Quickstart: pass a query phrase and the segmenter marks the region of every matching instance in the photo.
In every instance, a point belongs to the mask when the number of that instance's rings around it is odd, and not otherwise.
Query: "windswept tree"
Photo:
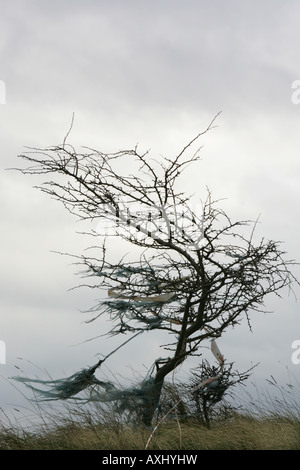
[[[20,170],[25,174],[44,175],[47,180],[38,188],[62,203],[66,209],[80,219],[93,221],[92,234],[100,238],[98,222],[103,222],[116,235],[135,247],[136,260],[126,261],[124,257],[116,263],[110,262],[104,239],[96,256],[78,256],[77,263],[82,264],[87,278],[97,280],[90,285],[105,291],[107,295],[90,311],[92,321],[102,315],[108,315],[113,325],[109,334],[129,334],[124,344],[146,330],[155,335],[158,329],[167,333],[168,343],[164,345],[166,357],[159,357],[141,384],[126,391],[118,390],[114,384],[97,379],[94,374],[108,356],[91,367],[65,379],[37,383],[49,386],[50,390],[40,392],[48,399],[76,398],[81,390],[90,388],[90,400],[116,401],[121,409],[140,410],[141,420],[149,426],[160,399],[164,379],[190,356],[199,354],[199,349],[204,341],[211,340],[213,352],[218,360],[219,374],[222,374],[224,359],[218,350],[215,340],[229,328],[238,325],[243,319],[250,324],[251,312],[264,311],[265,298],[270,294],[279,295],[283,288],[291,289],[295,278],[291,270],[295,262],[287,259],[278,242],[268,240],[254,241],[255,221],[233,221],[219,206],[208,190],[205,200],[196,204],[191,196],[181,191],[179,186],[180,178],[189,164],[197,165],[200,149],[192,150],[202,136],[214,127],[215,117],[207,128],[196,136],[173,158],[152,159],[148,152],[142,153],[136,148],[109,154],[85,147],[79,152],[66,142],[69,132],[62,145],[42,149],[32,148],[20,156],[29,166]],[[19,379],[36,390],[27,379]]]

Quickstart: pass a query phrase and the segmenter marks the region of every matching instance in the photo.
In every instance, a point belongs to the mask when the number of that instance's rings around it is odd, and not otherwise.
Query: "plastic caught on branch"
[[[216,388],[217,389],[220,384],[220,381],[222,377],[223,371],[224,362],[224,358],[219,349],[214,339],[211,342],[211,350],[214,355],[217,359],[221,367],[221,374],[211,377],[205,379],[198,384],[192,388],[191,393],[193,393],[198,390],[206,388],[207,389],[212,389]],[[145,449],[147,449],[154,434],[159,426],[163,421],[178,405],[182,401],[181,397],[168,411],[161,419],[154,428],[151,433],[148,439],[146,444]],[[222,392],[222,396],[224,392],[222,389],[221,394]],[[204,330],[208,331],[205,327]]]
[[[63,400],[71,398],[92,385],[97,385],[104,386],[104,384],[112,386],[111,384],[100,381],[94,376],[95,372],[103,363],[106,360],[119,349],[138,335],[142,333],[143,329],[121,344],[93,366],[87,369],[84,369],[66,378],[62,379],[50,380],[32,379],[18,376],[12,377],[13,380],[24,383],[29,388],[40,396],[45,398],[44,400],[38,399],[38,401],[45,401],[62,399]],[[47,386],[51,390],[42,390],[30,385],[33,383]]]
[[[196,392],[195,391],[205,387],[209,388],[213,388],[217,386],[219,383],[219,377],[220,379],[221,375],[216,375],[218,376],[211,377],[204,380],[199,384],[195,386],[192,390],[192,392]]]
[[[166,291],[168,292],[153,296],[136,296],[132,295],[127,296],[121,293],[124,287],[120,287],[113,289],[108,289],[108,296],[111,297],[126,300],[136,301],[146,303],[164,303],[168,302],[176,297],[176,293],[174,292],[174,288],[177,284],[185,281],[191,278],[189,276],[185,276],[180,279],[174,279],[168,283],[161,283],[157,286],[161,288],[168,287]],[[134,272],[140,272],[136,267]],[[134,268],[125,268],[130,271]],[[170,292],[170,286],[173,286],[173,288]]]
[[[111,290],[108,290],[108,296],[114,298],[116,298],[124,300],[130,300],[135,302],[152,303],[164,303],[170,301],[175,295],[175,293],[168,293],[162,294],[155,296],[126,296],[119,292],[113,289],[109,289]]]
[[[141,314],[143,310],[147,310],[147,307],[157,307],[169,302],[176,297],[176,294],[171,292],[154,296],[126,296],[114,289],[108,289],[108,296],[118,300],[112,301],[103,301],[102,304],[107,306],[111,310],[117,310],[122,313],[129,311],[134,311],[137,309],[142,308],[140,312]],[[148,319],[143,320],[147,323],[152,325],[152,328],[158,327],[163,320],[168,321],[175,324],[180,324],[180,322],[173,318],[163,316],[159,316],[157,313],[152,311],[151,313],[156,316],[156,320]],[[139,318],[140,322],[143,319]]]
[[[94,375],[95,370],[100,366],[103,361],[99,361],[96,365],[88,369],[84,369],[80,372],[76,373],[69,377],[63,379],[51,380],[46,380],[32,379],[20,377],[13,377],[14,380],[24,383],[26,386],[39,395],[44,397],[43,401],[56,400],[60,399],[64,400],[70,398],[92,385],[99,384],[99,382]],[[35,383],[48,386],[51,390],[41,390],[31,385],[31,383]]]
[[[211,350],[213,354],[218,361],[221,367],[223,366],[224,362],[224,358],[219,349],[215,340],[213,339],[211,342]]]
[[[150,376],[143,380],[139,385],[127,388],[128,389],[118,389],[112,384],[104,382],[97,384],[106,389],[105,392],[100,392],[94,389],[92,390],[88,399],[89,402],[94,401],[102,403],[116,401],[115,411],[119,413],[127,412],[130,419],[134,413],[135,415],[144,422],[148,421],[150,426],[152,412],[158,407],[161,389],[164,381],[155,382],[154,378]]]

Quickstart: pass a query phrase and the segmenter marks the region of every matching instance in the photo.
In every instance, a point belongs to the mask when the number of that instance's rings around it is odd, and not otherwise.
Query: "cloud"
[[[61,367],[61,351],[69,344],[93,335],[82,329],[80,314],[71,322],[71,310],[91,305],[93,298],[87,293],[73,297],[65,292],[78,282],[67,260],[50,254],[50,250],[81,252],[87,240],[74,235],[79,226],[57,203],[30,188],[41,181],[3,170],[20,163],[16,156],[27,146],[42,147],[61,143],[69,127],[74,111],[75,121],[69,140],[76,146],[87,145],[105,151],[114,151],[139,144],[144,150],[151,148],[154,157],[175,155],[192,138],[205,128],[216,113],[221,110],[217,128],[203,138],[202,160],[195,170],[183,175],[183,183],[188,191],[196,190],[203,199],[207,185],[217,198],[228,198],[223,206],[239,218],[255,218],[262,212],[259,233],[284,240],[292,258],[298,255],[299,218],[297,214],[299,167],[298,161],[300,108],[291,102],[292,82],[298,78],[299,6],[297,1],[270,1],[261,2],[177,0],[149,1],[57,1],[17,0],[2,6],[0,24],[1,56],[2,66],[0,80],[5,80],[7,105],[0,105],[1,173],[0,177],[2,269],[0,290],[5,317],[0,324],[0,339],[7,341],[8,366],[0,366],[6,375],[19,354],[46,366]],[[289,361],[291,339],[297,339],[298,323],[295,304],[290,300],[276,304],[274,317],[254,318],[254,332],[251,336],[246,326],[222,339],[225,353],[234,360],[238,358],[241,369],[247,368],[250,360],[263,359],[267,365],[262,367],[261,377],[276,367],[277,360]],[[99,347],[94,343],[83,352],[65,355],[67,374],[88,363]],[[155,357],[157,342],[150,340],[144,359]],[[129,364],[135,352],[133,342],[127,352]],[[114,243],[119,253],[123,247]],[[117,367],[119,357],[111,363]],[[60,329],[54,342],[52,336]],[[58,350],[53,354],[53,343]]]

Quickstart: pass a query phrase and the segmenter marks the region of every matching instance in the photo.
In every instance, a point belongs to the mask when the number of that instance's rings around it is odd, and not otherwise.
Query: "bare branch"
[[[83,286],[104,291],[107,296],[87,311],[90,316],[89,321],[94,321],[102,315],[108,316],[114,325],[108,334],[165,331],[173,337],[173,342],[164,346],[172,355],[166,359],[156,361],[156,373],[154,380],[160,390],[164,378],[188,357],[196,354],[203,341],[220,336],[228,327],[237,326],[244,317],[250,326],[251,312],[263,311],[265,299],[271,295],[280,295],[284,288],[291,289],[294,284],[300,285],[292,272],[295,260],[286,260],[278,242],[262,240],[254,244],[254,234],[258,221],[232,221],[225,211],[220,208],[220,201],[214,201],[210,190],[200,209],[192,208],[191,197],[177,190],[177,183],[185,168],[198,160],[198,152],[187,155],[192,145],[212,128],[218,113],[206,129],[190,141],[173,160],[165,158],[161,163],[150,159],[149,152],[142,154],[136,148],[108,154],[86,147],[83,154],[76,152],[74,148],[66,143],[73,125],[74,116],[69,130],[62,145],[45,149],[31,149],[20,157],[31,166],[21,170],[24,174],[44,175],[48,178],[38,189],[59,200],[71,213],[83,220],[111,223],[113,235],[121,237],[128,243],[142,249],[139,260],[125,262],[124,257],[117,263],[107,262],[105,242],[100,250],[101,257],[81,255],[75,257],[76,264],[83,268],[82,276],[88,281]],[[108,233],[100,234],[100,228],[92,228],[91,235],[108,237]],[[154,409],[146,415],[152,417]],[[250,236],[245,232],[250,226]]]

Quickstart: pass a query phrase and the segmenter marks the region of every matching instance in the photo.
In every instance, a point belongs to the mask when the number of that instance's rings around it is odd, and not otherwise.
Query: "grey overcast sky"
[[[0,28],[0,79],[6,86],[0,97],[0,131],[1,159],[0,182],[1,225],[0,338],[6,345],[6,364],[0,364],[1,397],[0,406],[5,408],[25,406],[24,396],[7,379],[21,367],[26,375],[43,375],[44,370],[56,377],[62,377],[94,363],[97,353],[106,354],[118,344],[115,340],[101,339],[81,344],[86,339],[104,333],[109,327],[102,322],[86,325],[81,310],[93,306],[95,291],[67,291],[79,282],[69,259],[54,254],[51,250],[79,253],[88,241],[76,233],[81,227],[59,204],[32,188],[37,179],[4,170],[22,163],[16,158],[27,146],[44,147],[61,143],[75,113],[75,123],[68,141],[76,146],[88,146],[109,152],[138,145],[155,156],[163,155],[171,157],[206,126],[220,110],[217,127],[203,138],[202,161],[184,182],[188,192],[191,188],[204,198],[207,185],[216,198],[225,198],[223,208],[231,215],[240,219],[256,219],[260,213],[259,236],[283,241],[289,258],[299,259],[299,176],[300,107],[296,81],[300,79],[300,3],[296,0],[151,0],[85,0],[16,0],[1,3]],[[220,338],[219,346],[224,355],[242,371],[259,362],[254,378],[262,388],[270,374],[286,383],[288,373],[299,379],[300,366],[292,363],[292,342],[300,338],[298,303],[285,293],[283,299],[267,299],[266,306],[273,314],[255,314],[252,319],[253,332],[244,324]],[[152,338],[146,334],[112,357],[103,373],[126,377],[134,371],[142,376],[161,353],[159,336]],[[115,254],[122,253],[122,247],[114,242]],[[211,361],[209,353],[204,349],[204,356]]]

